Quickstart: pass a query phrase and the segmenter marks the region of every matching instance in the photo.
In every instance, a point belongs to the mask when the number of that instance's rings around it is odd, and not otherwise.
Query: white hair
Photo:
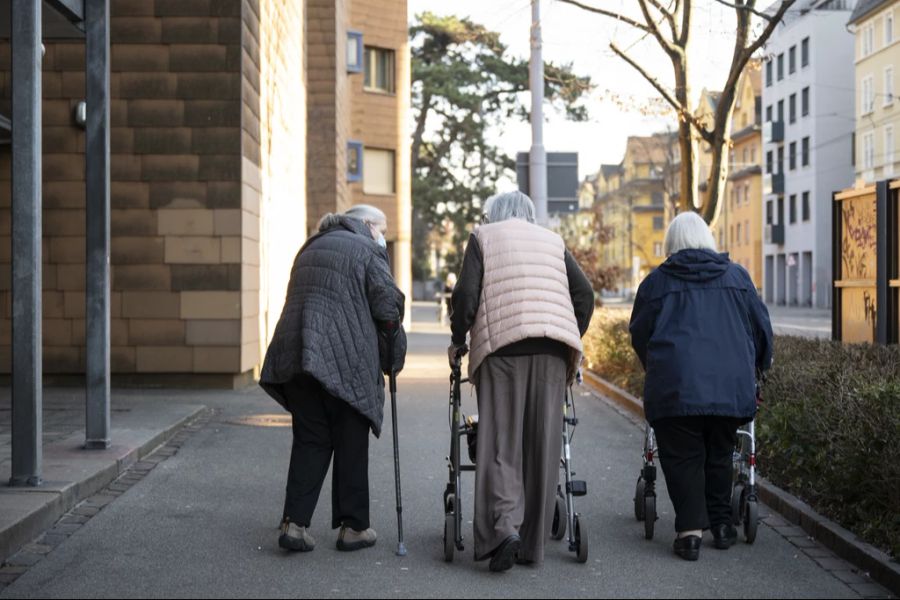
[[[682,250],[689,249],[702,249],[716,251],[716,243],[708,225],[698,214],[692,211],[688,211],[680,214],[672,220],[665,235],[664,248],[666,256],[671,256]]]
[[[486,201],[483,212],[488,223],[496,223],[514,218],[524,220],[530,223],[535,223],[535,208],[531,199],[526,195],[519,191],[513,191],[492,196]]]
[[[337,224],[341,216],[351,217],[362,221],[366,223],[371,223],[375,224],[382,223],[387,223],[387,218],[384,212],[373,206],[365,204],[359,204],[353,206],[342,214],[329,213],[323,216],[319,222],[319,230],[322,231],[330,228]]]

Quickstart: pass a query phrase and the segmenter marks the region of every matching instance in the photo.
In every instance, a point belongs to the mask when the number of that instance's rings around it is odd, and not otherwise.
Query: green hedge
[[[896,557],[900,556],[900,384],[900,346],[843,345],[828,341],[778,336],[775,342],[775,361],[764,386],[764,398],[757,420],[759,468],[763,475],[866,540]],[[640,397],[644,374],[631,349],[627,329],[627,311],[600,310],[585,341],[588,368]]]

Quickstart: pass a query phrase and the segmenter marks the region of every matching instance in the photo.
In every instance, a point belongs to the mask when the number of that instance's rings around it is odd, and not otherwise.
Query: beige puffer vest
[[[485,358],[492,353],[510,344],[531,338],[549,338],[566,344],[572,351],[568,367],[570,384],[580,363],[583,350],[569,289],[565,261],[565,245],[560,236],[546,229],[519,219],[511,219],[498,223],[481,226],[476,233],[483,259],[484,271],[480,301],[470,338],[469,376],[473,376]]]

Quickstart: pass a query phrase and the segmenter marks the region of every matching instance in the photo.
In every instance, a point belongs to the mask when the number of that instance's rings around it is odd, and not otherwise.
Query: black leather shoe
[[[495,551],[490,561],[489,570],[493,572],[499,572],[509,570],[514,565],[516,558],[521,546],[521,539],[517,534],[513,534],[504,540]]]
[[[715,548],[725,550],[729,548],[735,544],[738,536],[737,531],[732,525],[725,523],[712,526],[710,530],[713,537]]]
[[[684,559],[690,561],[697,561],[699,557],[699,553],[701,544],[701,537],[691,535],[681,538],[677,538],[674,542],[673,546],[675,554]]]

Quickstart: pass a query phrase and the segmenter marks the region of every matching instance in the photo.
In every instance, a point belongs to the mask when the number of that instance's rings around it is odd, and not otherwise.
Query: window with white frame
[[[893,86],[893,70],[892,66],[887,66],[884,71],[884,105],[889,105],[894,101]]]
[[[361,32],[353,31],[347,31],[347,40],[346,53],[347,71],[351,73],[358,73],[363,71],[363,37]]]
[[[893,31],[894,22],[893,15],[893,10],[886,12],[884,19],[884,45],[886,46],[892,43],[894,38]]]
[[[865,115],[872,112],[874,109],[874,77],[870,75],[861,79],[861,114]]]
[[[870,170],[874,168],[874,156],[875,152],[874,145],[874,137],[873,133],[867,133],[862,136],[862,144],[863,166],[864,170]]]
[[[655,242],[654,245],[654,255],[659,258],[663,257],[663,244],[659,242]]]
[[[745,244],[749,245],[750,243],[750,231],[749,220],[745,220],[744,226],[745,236]]]
[[[391,150],[376,149],[365,147],[363,151],[363,190],[365,194],[382,195],[391,195],[395,193],[395,152]]]
[[[875,28],[874,23],[863,28],[862,35],[862,47],[861,51],[862,57],[868,57],[874,50],[874,34]]]
[[[386,93],[394,93],[395,89],[395,52],[391,50],[365,46],[365,69],[364,88],[368,91],[374,91]]]
[[[884,128],[884,165],[885,175],[893,173],[894,155],[894,136],[893,125],[886,125]]]

